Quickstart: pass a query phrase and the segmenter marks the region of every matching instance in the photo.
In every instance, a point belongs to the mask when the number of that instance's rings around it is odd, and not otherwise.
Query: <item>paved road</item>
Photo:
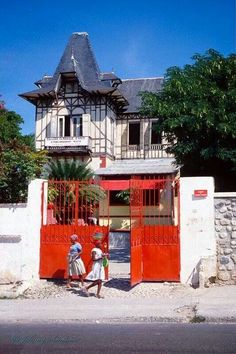
[[[111,278],[115,274],[119,274],[120,277],[125,277],[129,279],[130,277],[130,253],[129,248],[114,248],[114,247],[109,250],[109,275]]]
[[[34,353],[69,353],[123,353],[190,353],[221,353],[236,353],[236,324],[171,324],[149,323],[135,323],[131,324],[123,323],[110,324],[98,323],[82,323],[65,322],[61,323],[30,323],[0,324],[0,353],[8,354],[19,353],[23,354]]]

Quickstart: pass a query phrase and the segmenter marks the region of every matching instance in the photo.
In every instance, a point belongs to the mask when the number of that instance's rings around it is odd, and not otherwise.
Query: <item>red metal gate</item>
[[[133,179],[130,182],[130,216],[131,220],[130,227],[131,227],[130,234],[130,271],[131,285],[133,285],[141,282],[143,277],[142,240],[143,232],[142,234],[143,216],[143,194],[142,187],[143,185],[141,180]]]
[[[40,253],[40,278],[65,278],[67,274],[67,255],[70,244],[70,234],[78,234],[78,241],[82,244],[83,250],[82,257],[86,267],[86,271],[89,272],[92,264],[91,259],[91,251],[95,237],[102,237],[105,252],[108,246],[109,222],[109,205],[104,202],[104,210],[100,210],[102,203],[98,202],[104,197],[108,201],[109,190],[116,189],[118,184],[120,189],[130,189],[130,218],[131,226],[130,230],[131,262],[131,284],[134,285],[142,281],[179,281],[180,277],[179,211],[179,185],[178,180],[168,178],[166,179],[149,179],[145,180],[135,179],[120,181],[101,181],[100,184],[92,182],[66,181],[49,181],[44,183],[42,197],[42,219]],[[100,215],[107,215],[108,219],[102,218],[98,221]],[[106,277],[108,277],[108,268],[106,268]]]
[[[180,254],[179,231],[179,185],[178,180],[168,178],[168,179],[130,180],[130,206],[131,228],[131,286],[143,281],[180,281]]]
[[[80,242],[83,248],[82,258],[86,268],[87,274],[90,270],[92,264],[91,259],[91,251],[94,246],[94,240],[99,238],[102,239],[104,250],[105,252],[108,244],[108,235],[109,229],[108,225],[98,225],[98,214],[99,200],[106,197],[105,191],[97,184],[89,182],[69,181],[49,181],[44,182],[42,196],[42,220],[40,250],[40,278],[58,278],[62,279],[67,277],[67,256],[70,245],[70,237],[73,233],[78,235],[78,242]],[[108,268],[106,268],[106,278],[108,274]]]

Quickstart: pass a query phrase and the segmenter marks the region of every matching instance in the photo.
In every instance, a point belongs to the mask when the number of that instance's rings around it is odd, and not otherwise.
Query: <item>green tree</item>
[[[2,145],[8,144],[11,140],[18,139],[20,140],[22,137],[20,125],[24,122],[21,116],[12,111],[8,111],[3,106],[0,110],[0,141]]]
[[[214,50],[210,49],[203,55],[196,54],[193,58],[193,65],[186,65],[182,68],[174,67],[168,69],[165,76],[163,90],[158,93],[141,93],[142,99],[141,113],[159,118],[158,132],[163,132],[169,144],[168,151],[174,154],[177,163],[182,166],[182,175],[187,176],[211,175],[215,177],[217,189],[235,189],[236,171],[236,55],[223,56]]]
[[[23,123],[23,118],[14,112],[9,111],[2,105],[0,109],[0,203],[10,203],[27,202],[28,183],[34,178],[40,177],[42,172],[43,167],[47,160],[45,152],[36,152],[34,148],[34,139],[33,135],[22,136],[20,125]]]

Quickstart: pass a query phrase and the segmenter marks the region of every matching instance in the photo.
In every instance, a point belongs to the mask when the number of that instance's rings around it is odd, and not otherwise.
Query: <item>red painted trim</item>
[[[100,156],[100,168],[105,168],[106,166],[106,157],[104,157]]]
[[[106,190],[125,190],[130,188],[130,181],[128,180],[101,180],[100,183],[101,187],[105,189]]]

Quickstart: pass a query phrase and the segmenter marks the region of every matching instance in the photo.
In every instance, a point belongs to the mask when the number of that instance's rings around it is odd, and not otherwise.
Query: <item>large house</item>
[[[177,171],[172,164],[174,160],[166,154],[164,137],[156,134],[152,127],[159,123],[157,119],[140,116],[139,111],[141,100],[139,93],[143,91],[157,92],[161,90],[163,78],[140,78],[122,80],[112,72],[104,73],[100,72],[88,38],[88,33],[73,33],[57,67],[53,76],[45,76],[34,84],[38,85],[38,89],[19,95],[36,106],[36,146],[38,150],[47,149],[50,155],[56,157],[71,157],[90,162],[91,167],[99,174],[106,175],[128,174],[132,175],[155,174],[172,174]],[[102,172],[99,168],[105,168]]]
[[[173,157],[167,154],[164,134],[157,134],[154,128],[158,123],[158,118],[141,116],[139,112],[141,101],[139,93],[143,91],[156,92],[161,90],[164,78],[140,78],[122,80],[112,72],[101,73],[96,62],[87,33],[73,33],[53,76],[45,76],[35,83],[39,88],[19,95],[36,106],[36,150],[46,149],[53,159],[72,159],[84,161],[93,169],[97,177],[95,182],[90,182],[86,188],[77,181],[57,182],[49,181],[47,191],[56,191],[54,204],[49,208],[48,198],[42,196],[42,201],[47,200],[47,213],[42,207],[41,247],[41,260],[40,277],[62,277],[66,267],[61,257],[67,252],[68,244],[67,239],[71,232],[79,234],[84,247],[83,255],[88,265],[90,260],[91,235],[97,230],[106,237],[111,230],[121,235],[130,235],[131,283],[134,284],[142,280],[180,280],[179,241],[179,191],[176,177],[179,172]],[[93,186],[97,187],[96,182],[105,192],[104,198],[91,208],[90,198]],[[106,238],[110,248],[110,238]],[[92,219],[94,224],[89,224]],[[84,197],[86,191],[88,197]]]
[[[178,169],[174,164],[174,159],[166,153],[166,144],[164,136],[156,133],[154,128],[159,119],[141,116],[139,112],[141,102],[140,91],[156,92],[161,90],[163,82],[162,77],[150,78],[121,79],[112,72],[101,72],[95,59],[87,32],[72,34],[53,76],[45,76],[34,84],[38,85],[38,89],[19,95],[36,106],[36,128],[35,133],[37,150],[46,149],[51,157],[56,158],[78,159],[88,163],[100,179],[113,181],[108,188],[110,192],[109,204],[111,208],[109,214],[113,214],[112,229],[122,229],[128,225],[129,211],[122,211],[122,219],[111,209],[119,204],[116,197],[118,191],[126,188],[124,184],[118,182],[122,180],[130,180],[130,178],[142,179],[174,177],[178,173]],[[153,204],[154,197],[146,193],[146,199],[145,203],[149,206]]]

